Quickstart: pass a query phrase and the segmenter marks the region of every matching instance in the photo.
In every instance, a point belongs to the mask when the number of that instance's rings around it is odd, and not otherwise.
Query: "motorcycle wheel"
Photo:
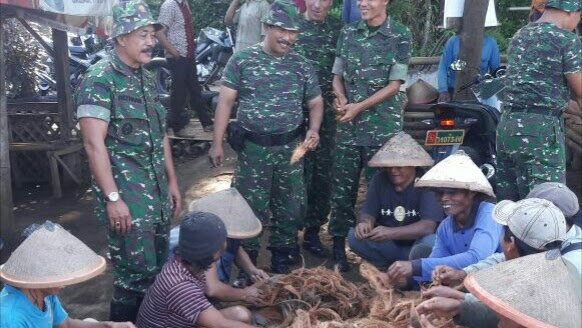
[[[171,73],[169,69],[165,67],[159,67],[156,71],[155,85],[158,92],[158,93],[163,94],[170,94],[171,92],[172,80]]]

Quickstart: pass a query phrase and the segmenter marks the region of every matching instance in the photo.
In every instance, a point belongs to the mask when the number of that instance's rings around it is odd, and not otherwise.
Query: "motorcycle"
[[[496,169],[496,129],[500,119],[500,111],[496,108],[477,101],[450,101],[431,105],[428,110],[434,112],[434,119],[422,121],[432,128],[426,132],[424,145],[432,147],[432,157],[437,163],[460,149],[464,150],[481,169],[491,184],[495,185],[494,181]],[[470,88],[474,95],[479,99],[489,99],[499,94],[505,87],[505,68],[501,67],[491,74],[477,75],[472,81],[460,87],[460,91]]]

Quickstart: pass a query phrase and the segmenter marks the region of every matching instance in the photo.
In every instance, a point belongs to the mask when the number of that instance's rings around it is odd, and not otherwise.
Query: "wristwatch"
[[[105,200],[108,202],[115,202],[119,200],[120,198],[119,193],[117,192],[112,192],[105,196]]]

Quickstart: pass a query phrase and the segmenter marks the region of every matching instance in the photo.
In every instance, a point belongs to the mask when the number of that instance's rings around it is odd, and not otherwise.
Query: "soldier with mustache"
[[[154,75],[141,66],[151,60],[152,50],[156,42],[155,32],[162,27],[151,18],[147,5],[139,1],[129,1],[113,7],[114,26],[110,36],[114,42],[114,48],[109,57],[98,62],[89,69],[76,91],[75,100],[85,148],[93,178],[93,191],[97,216],[108,229],[109,254],[114,268],[114,289],[110,317],[112,321],[134,321],[146,290],[154,281],[166,259],[170,218],[180,211],[181,200],[166,132],[166,111],[157,97],[154,84]]]
[[[307,60],[290,49],[295,42],[298,28],[296,7],[287,1],[275,1],[268,16],[263,21],[266,34],[263,42],[236,53],[229,61],[224,71],[219,101],[215,117],[213,144],[209,152],[211,162],[215,165],[221,165],[224,158],[223,139],[234,103],[238,99],[237,123],[229,123],[229,134],[238,130],[236,138],[229,137],[229,142],[238,153],[238,157],[233,183],[265,225],[271,215],[269,247],[271,254],[271,270],[276,273],[289,273],[288,265],[299,262],[295,255],[297,230],[301,222],[305,193],[302,161],[295,164],[289,163],[293,150],[301,141],[305,129],[306,145],[314,149],[319,142],[319,131],[323,114],[323,102],[316,72]],[[244,245],[251,259],[256,258],[260,247],[259,240],[255,238]],[[309,109],[308,127],[304,127],[303,105]]]

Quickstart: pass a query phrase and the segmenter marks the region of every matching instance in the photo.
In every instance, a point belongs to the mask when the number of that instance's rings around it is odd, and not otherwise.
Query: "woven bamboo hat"
[[[435,165],[415,183],[416,187],[451,188],[470,190],[482,193],[495,198],[492,186],[481,171],[464,151],[460,150]]]
[[[581,279],[569,273],[557,249],[547,252],[535,254],[500,263],[496,265],[476,272],[470,275],[465,279],[464,284],[471,293],[500,316],[508,319],[522,326],[530,328],[552,327],[571,328],[579,328],[582,321],[582,312],[581,299],[576,295],[575,279]]]
[[[418,79],[406,89],[408,98],[409,104],[428,104],[438,99],[439,94],[438,90],[428,83],[422,79]]]
[[[189,207],[189,211],[197,211],[208,212],[217,215],[226,224],[227,233],[229,238],[238,239],[245,239],[254,237],[260,234],[262,228],[262,224],[256,216],[251,208],[236,188],[230,188],[212,194],[202,198],[192,201]]]
[[[368,166],[373,167],[415,166],[432,166],[434,162],[428,153],[409,135],[402,131],[392,136],[388,141],[372,158],[368,163]]]
[[[100,274],[105,270],[106,264],[105,259],[94,252],[86,245],[59,225],[48,221],[31,233],[11,255],[7,262],[0,266],[0,280],[9,285],[15,287],[35,289],[63,287],[69,285],[76,284],[90,279]]]

